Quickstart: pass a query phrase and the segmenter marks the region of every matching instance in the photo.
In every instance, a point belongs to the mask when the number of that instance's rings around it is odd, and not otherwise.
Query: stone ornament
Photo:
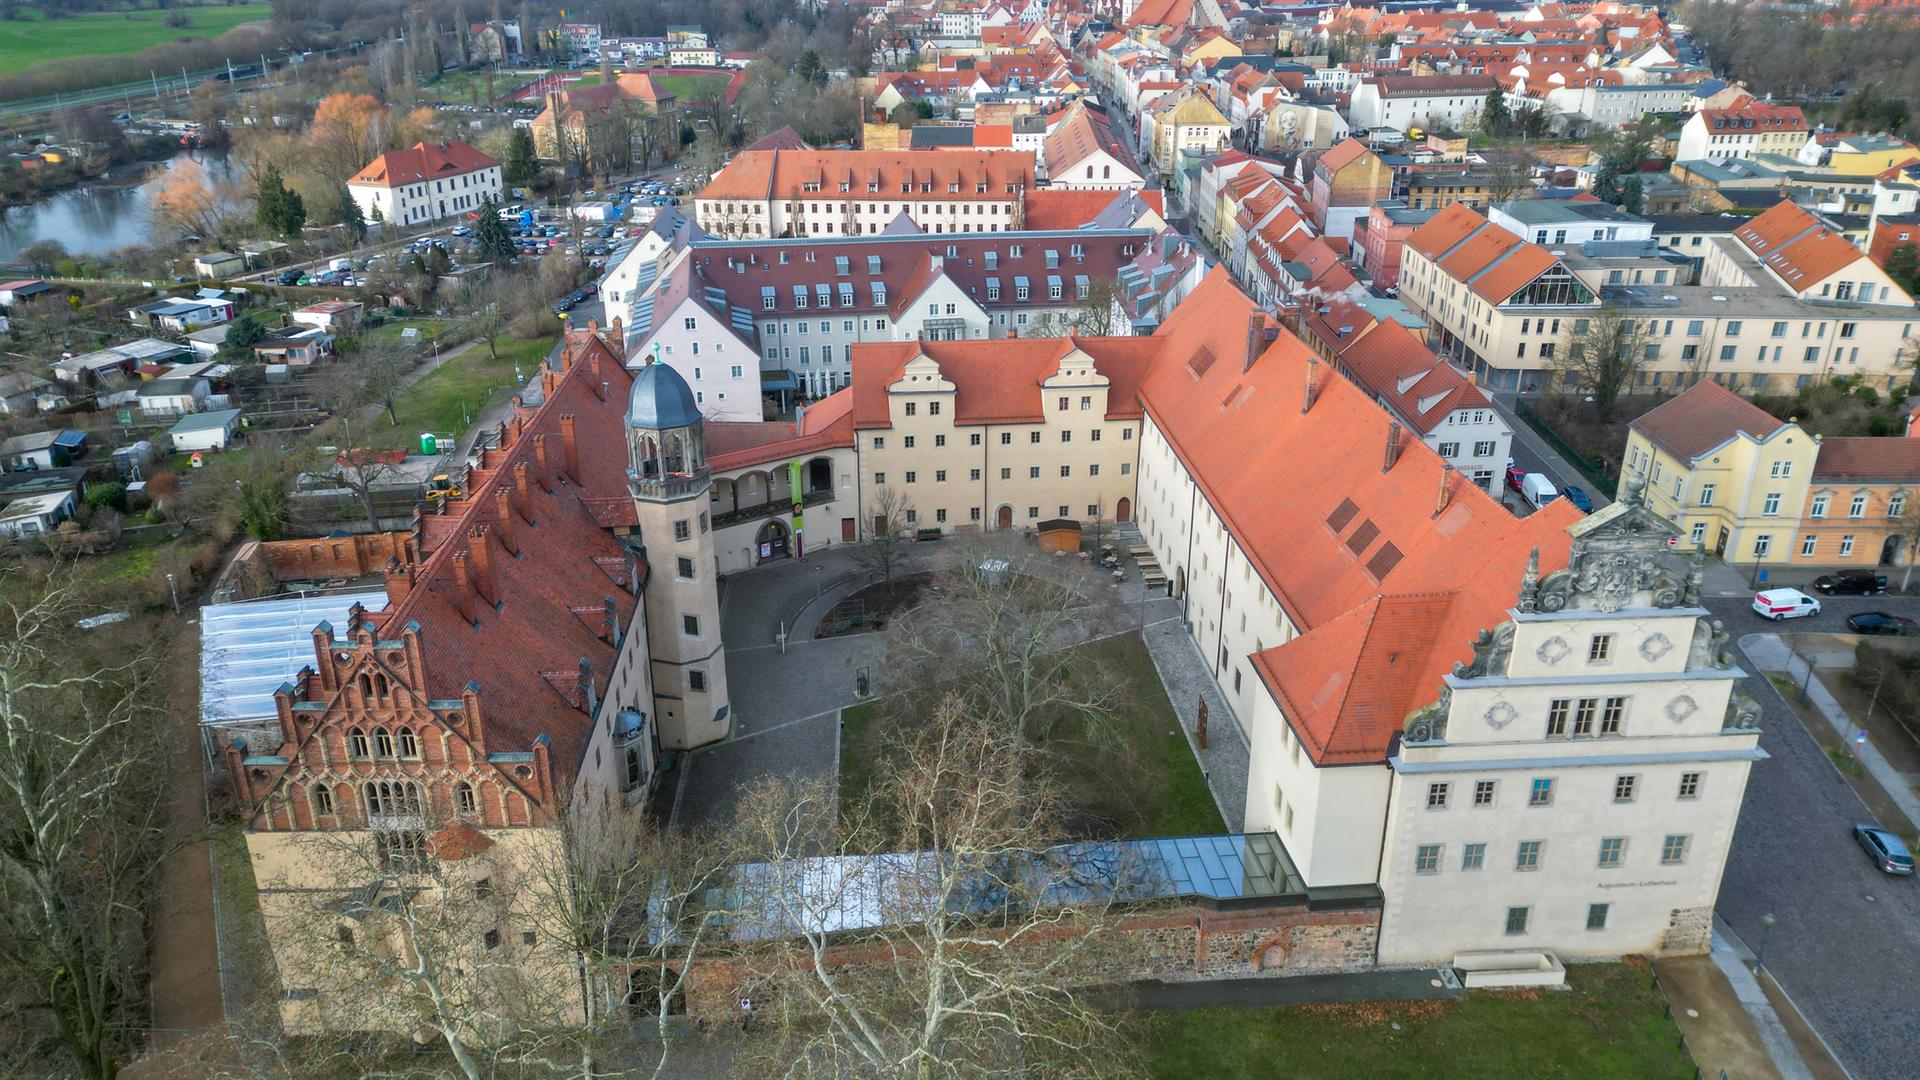
[[[1489,726],[1496,730],[1501,730],[1508,726],[1517,716],[1517,711],[1513,705],[1503,701],[1495,703],[1486,710],[1483,717]]]
[[[1691,696],[1683,694],[1669,701],[1665,708],[1666,715],[1677,724],[1683,722],[1698,711],[1698,706],[1696,702]]]
[[[1542,662],[1550,666],[1558,663],[1569,655],[1572,650],[1570,645],[1561,637],[1557,635],[1548,638],[1540,643],[1536,650],[1536,657]]]
[[[1673,649],[1673,643],[1663,632],[1655,632],[1643,640],[1638,647],[1639,654],[1648,662],[1657,661]]]

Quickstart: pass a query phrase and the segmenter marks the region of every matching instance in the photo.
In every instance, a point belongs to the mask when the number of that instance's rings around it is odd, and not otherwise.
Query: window
[[[1838,555],[1843,558],[1851,556],[1853,552],[1855,538],[1852,534],[1842,535]]]
[[[1711,483],[1702,484],[1699,494],[1698,505],[1703,506],[1712,506],[1718,485]]]
[[[1617,868],[1622,865],[1626,840],[1624,837],[1609,837],[1601,839],[1600,843],[1597,864],[1599,868]]]
[[[1791,476],[1793,462],[1789,461],[1776,461],[1770,464],[1770,478],[1786,478]]]
[[[1887,507],[1887,518],[1901,518],[1904,514],[1907,498],[1904,493],[1890,495]]]
[[[1590,903],[1588,909],[1586,924],[1586,928],[1591,931],[1604,930],[1607,926],[1610,905],[1606,903]]]
[[[1634,775],[1621,775],[1616,778],[1613,788],[1613,802],[1618,803],[1629,803],[1634,801],[1637,791],[1637,783],[1638,777]]]
[[[1030,438],[1029,439],[1030,444],[1039,444],[1041,441],[1041,432],[1036,430],[1029,433]]]
[[[384,759],[394,757],[394,748],[391,736],[384,728],[375,728],[374,733],[374,745],[375,757]]]
[[[1486,846],[1484,842],[1463,844],[1462,863],[1461,870],[1466,871],[1476,871],[1484,868]]]
[[[917,471],[910,470],[905,473],[904,479],[907,484],[913,484],[917,482]]]
[[[1507,908],[1505,923],[1505,934],[1512,936],[1524,935],[1527,930],[1530,908],[1522,906]]]
[[[464,815],[473,815],[477,813],[477,803],[474,790],[471,784],[465,781],[461,781],[455,785],[455,798],[457,812]]]
[[[1490,780],[1479,780],[1474,783],[1473,805],[1477,807],[1484,807],[1493,805],[1496,788],[1496,781]]]
[[[1753,557],[1758,558],[1764,558],[1770,553],[1771,543],[1771,536],[1763,535],[1755,538],[1753,546]]]
[[[1858,494],[1853,496],[1850,502],[1849,517],[1854,518],[1864,518],[1868,499],[1865,494]]]
[[[1429,809],[1439,809],[1448,807],[1450,795],[1450,783],[1446,782],[1429,783],[1426,804]]]
[[[1664,838],[1662,848],[1660,861],[1662,865],[1677,865],[1685,862],[1691,836],[1684,834],[1669,834]]]
[[[485,932],[484,937],[484,948],[490,951],[498,949],[501,943],[501,937],[500,932],[496,929],[490,929]]]
[[[674,537],[676,541],[683,541],[690,538],[691,532],[688,521],[685,519],[675,520],[674,527]]]
[[[1589,663],[1608,663],[1611,659],[1612,644],[1614,635],[1610,634],[1595,634],[1590,637],[1589,658]]]
[[[369,757],[368,741],[364,732],[358,727],[349,728],[348,738],[349,754],[351,758],[362,759]]]
[[[690,614],[683,614],[682,618],[683,626],[683,633],[689,636],[698,637],[700,633],[700,626],[698,616]]]
[[[1535,778],[1531,781],[1528,806],[1533,807],[1543,807],[1552,805],[1554,781],[1550,778]]]
[[[874,472],[874,484],[877,486],[884,486],[886,483],[886,473],[882,472]]]
[[[1701,772],[1686,772],[1681,775],[1678,788],[1677,798],[1684,800],[1698,799],[1702,776]]]
[[[1626,700],[1626,697],[1610,697],[1605,700],[1601,713],[1600,735],[1620,735]]]
[[[1460,444],[1457,442],[1442,442],[1438,444],[1437,450],[1440,457],[1447,458],[1453,458],[1459,456],[1459,448]]]
[[[1519,842],[1517,850],[1515,867],[1517,871],[1534,871],[1539,869],[1541,854],[1544,842],[1539,840],[1528,840]]]
[[[937,434],[935,437],[935,448],[943,448],[946,444],[946,436],[943,434]]]
[[[1038,479],[1040,475],[1040,466],[1031,466],[1029,472],[1029,479]]]
[[[1700,545],[1704,543],[1706,523],[1695,523],[1691,526],[1690,535],[1690,542],[1696,545]]]
[[[1439,844],[1425,844],[1418,847],[1416,851],[1415,868],[1416,873],[1423,874],[1434,874],[1438,873],[1443,846]]]
[[[1557,737],[1566,735],[1568,716],[1571,704],[1571,699],[1553,699],[1550,703],[1547,721],[1546,732],[1547,737]]]
[[[313,789],[313,798],[316,815],[326,816],[331,815],[335,812],[332,791],[322,784]]]
[[[1762,512],[1764,516],[1777,516],[1781,505],[1781,493],[1771,492],[1764,497]]]
[[[1000,445],[1011,445],[1012,439],[1012,432],[1000,432]]]

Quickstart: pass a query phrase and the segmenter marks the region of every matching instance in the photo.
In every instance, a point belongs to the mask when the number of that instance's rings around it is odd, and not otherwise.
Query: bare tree
[[[76,581],[56,576],[29,580],[11,573],[0,579],[0,597],[31,596],[31,601],[0,600],[0,837],[0,1005],[27,1045],[44,1038],[64,1049],[73,1075],[111,1080],[130,1049],[142,996],[146,954],[146,907],[165,845],[160,812],[164,802],[160,710],[153,643],[118,642],[117,659],[102,655],[102,640],[79,637],[70,627],[82,611]]]
[[[887,646],[887,665],[893,685],[956,698],[975,712],[1034,742],[1045,741],[1067,717],[1081,720],[1096,741],[1111,733],[1110,716],[1119,701],[1115,688],[1122,681],[1090,672],[1097,662],[1076,649],[1102,633],[1124,628],[1127,621],[1092,571],[1076,559],[1058,559],[1039,554],[1029,545],[992,535],[965,543],[950,567],[937,574],[930,597],[896,619]]]
[[[525,288],[516,288],[492,274],[482,281],[469,286],[466,296],[466,303],[470,310],[464,324],[474,338],[485,342],[489,351],[489,358],[498,361],[497,341],[517,320],[524,306]]]
[[[383,455],[367,444],[367,424],[359,415],[373,403],[356,366],[336,365],[320,382],[317,395],[320,402],[332,415],[332,419],[322,432],[323,437],[334,441],[338,448],[329,459],[314,462],[314,468],[352,493],[362,506],[370,531],[381,529],[373,492],[395,470]]]
[[[1055,786],[1031,781],[1027,747],[1015,732],[973,715],[963,703],[945,702],[891,747],[872,793],[850,820],[838,820],[832,781],[766,785],[747,796],[740,817],[746,860],[733,888],[742,909],[732,924],[749,979],[741,993],[767,1002],[754,1017],[768,1032],[743,1047],[745,1069],[764,1076],[865,1075],[891,1077],[1094,1076],[1126,1071],[1127,1041],[1114,1030],[1112,1015],[1091,1006],[1080,989],[1136,968],[1134,942],[1114,925],[1115,886],[1137,875],[1121,858],[1095,866],[1082,849],[1055,848]],[[1084,901],[1077,907],[1061,906],[1062,894]]]
[[[876,489],[868,509],[870,514],[861,521],[860,538],[862,542],[854,554],[855,562],[871,574],[876,575],[890,585],[916,537],[907,516],[912,509],[911,497],[891,487],[882,486]]]
[[[1523,148],[1514,150],[1488,152],[1486,169],[1491,202],[1501,202],[1531,196],[1535,189],[1532,173],[1534,158],[1528,151]]]
[[[675,1018],[685,1011],[688,985],[705,953],[722,938],[726,908],[710,899],[723,890],[731,870],[730,849],[709,833],[661,831],[638,810],[623,810],[610,799],[581,798],[557,821],[554,842],[517,866],[516,876],[529,890],[528,921],[540,938],[568,950],[578,977],[578,1023],[570,1023],[564,1037],[581,1077],[611,1075],[614,1069],[657,1077],[666,1075],[681,1028]],[[524,1062],[554,1057],[549,1048],[533,1046],[508,1053]],[[636,1046],[623,1036],[641,1022],[652,1032],[651,1044]]]
[[[1632,386],[1636,376],[1646,365],[1641,329],[1636,321],[1610,306],[1603,306],[1588,317],[1569,320],[1568,334],[1556,363],[1564,381],[1571,382],[1576,391],[1590,396],[1597,416],[1602,422],[1611,422],[1618,398]]]

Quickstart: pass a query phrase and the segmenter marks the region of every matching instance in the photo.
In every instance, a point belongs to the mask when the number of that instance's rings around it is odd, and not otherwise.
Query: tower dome
[[[655,362],[645,365],[636,375],[631,387],[626,423],[629,428],[660,430],[693,426],[701,423],[702,418],[691,389],[683,377],[667,364]]]

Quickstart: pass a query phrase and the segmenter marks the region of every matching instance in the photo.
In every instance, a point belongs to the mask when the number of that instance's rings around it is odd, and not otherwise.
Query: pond
[[[150,243],[154,228],[149,210],[152,192],[168,173],[186,159],[197,161],[206,171],[210,181],[225,180],[241,167],[221,154],[198,151],[184,151],[157,169],[147,164],[127,165],[114,172],[129,179],[126,183],[110,178],[57,192],[33,204],[0,211],[0,261],[13,261],[25,247],[43,240],[56,240],[74,254],[99,255],[132,245]]]

